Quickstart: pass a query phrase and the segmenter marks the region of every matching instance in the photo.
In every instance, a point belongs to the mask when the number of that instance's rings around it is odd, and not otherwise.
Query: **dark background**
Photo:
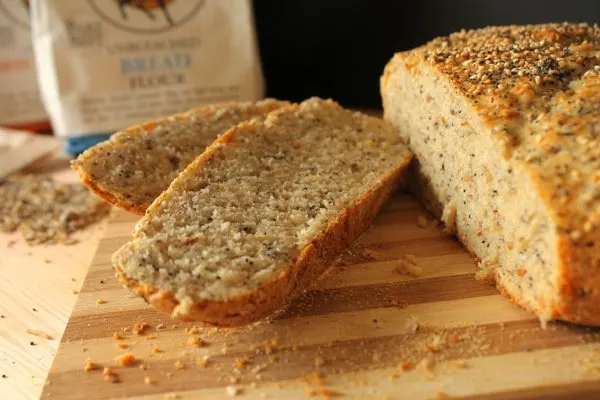
[[[600,0],[424,0],[418,1],[362,0],[255,0],[254,7],[263,68],[266,79],[268,96],[297,101],[311,96],[330,97],[349,107],[380,108],[379,78],[386,63],[395,52],[416,47],[437,36],[445,35],[463,28],[475,28],[491,25],[519,24],[567,21],[597,23],[600,19]]]

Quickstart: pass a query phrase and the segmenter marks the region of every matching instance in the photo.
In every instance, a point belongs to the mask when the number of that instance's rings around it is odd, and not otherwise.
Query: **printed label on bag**
[[[141,122],[177,113],[201,104],[234,100],[254,100],[263,97],[263,87],[250,4],[244,0],[90,0],[74,2],[70,0],[33,0],[34,46],[40,71],[40,82],[44,82],[43,95],[57,134],[64,136],[78,136],[116,130]]]

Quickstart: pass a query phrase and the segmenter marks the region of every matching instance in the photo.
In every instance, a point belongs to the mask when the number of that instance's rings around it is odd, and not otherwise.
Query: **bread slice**
[[[136,227],[132,240],[113,255],[113,265],[124,284],[147,299],[149,303],[180,318],[225,326],[250,323],[268,315],[285,305],[293,296],[301,292],[323,272],[350,242],[366,229],[382,204],[399,181],[401,173],[408,164],[411,154],[389,127],[380,119],[344,110],[336,102],[313,98],[271,113],[264,122],[245,122],[231,129],[217,140],[176,178],[167,190],[156,199]]]
[[[479,265],[494,279],[498,288],[516,302],[537,314],[541,320],[558,319],[592,325],[600,325],[600,29],[583,24],[564,24],[494,27],[457,33],[436,39],[422,47],[394,55],[380,81],[386,120],[398,130],[417,157],[409,176],[413,189],[431,210],[443,219],[447,226],[481,261]]]
[[[87,187],[110,203],[135,213],[143,214],[149,205],[194,158],[202,153],[217,137],[231,127],[243,121],[254,118],[263,118],[269,112],[290,103],[268,99],[257,102],[232,102],[203,106],[178,115],[132,127],[112,135],[110,139],[85,151],[72,163],[72,167],[77,170],[82,181]]]

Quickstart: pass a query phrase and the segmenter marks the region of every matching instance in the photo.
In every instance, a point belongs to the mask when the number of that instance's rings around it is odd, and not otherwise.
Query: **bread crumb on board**
[[[136,322],[133,327],[132,331],[134,334],[139,335],[143,334],[148,327],[149,329],[149,324],[148,324],[145,322]]]
[[[408,254],[402,255],[397,259],[396,272],[413,277],[420,277],[423,273],[423,269],[421,265],[420,266],[417,259],[414,255]]]
[[[96,304],[100,305],[105,303],[105,300],[102,298],[97,298],[96,303]]]
[[[54,340],[54,337],[43,331],[34,329],[28,329],[25,331],[29,334],[45,339],[50,340]]]
[[[88,372],[97,369],[98,367],[92,360],[89,356],[88,358],[86,358],[83,370],[86,372]]]
[[[144,384],[149,385],[153,384],[154,383],[152,379],[148,376],[145,376],[144,379]]]
[[[104,380],[113,383],[115,383],[119,381],[118,376],[111,368],[107,367],[105,367],[102,374],[104,378]]]
[[[132,353],[129,352],[127,353],[122,354],[116,358],[117,362],[118,363],[123,366],[130,366],[134,365],[137,361],[135,357]]]
[[[113,334],[113,339],[116,340],[120,340],[124,337],[118,332],[116,330]]]
[[[417,317],[415,316],[412,316],[408,317],[405,323],[405,332],[413,334],[417,332],[419,328],[419,322]]]
[[[190,336],[187,341],[187,345],[193,347],[203,347],[208,345],[208,342],[207,342],[201,338],[196,336]]]

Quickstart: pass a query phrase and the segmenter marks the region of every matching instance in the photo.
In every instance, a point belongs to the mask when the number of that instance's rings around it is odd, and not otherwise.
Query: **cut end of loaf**
[[[409,181],[426,205],[440,216],[455,207],[457,233],[462,242],[493,271],[498,288],[521,305],[536,313],[542,319],[553,318],[593,325],[600,325],[600,221],[600,204],[596,195],[599,189],[600,149],[597,127],[600,123],[600,92],[596,89],[600,83],[600,28],[584,24],[555,24],[491,27],[460,32],[436,39],[412,51],[396,54],[386,67],[381,82],[385,118],[399,131],[418,158]]]
[[[133,241],[118,251],[113,258],[116,269],[129,287],[153,288],[147,297],[152,304],[165,304],[177,316],[222,324],[259,319],[280,307],[317,277],[339,254],[344,246],[365,229],[376,211],[398,181],[411,156],[399,139],[382,120],[345,110],[334,102],[314,98],[273,112],[262,122],[242,123],[222,136],[191,164],[151,206],[136,228]]]

